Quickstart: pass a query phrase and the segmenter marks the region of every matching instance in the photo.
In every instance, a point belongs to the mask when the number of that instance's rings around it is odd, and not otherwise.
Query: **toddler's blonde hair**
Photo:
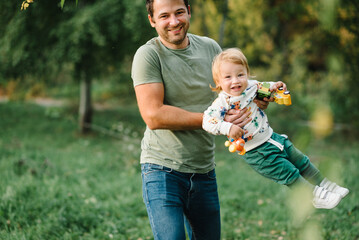
[[[248,76],[250,76],[249,66],[246,58],[242,51],[238,48],[230,48],[225,50],[219,54],[213,59],[212,66],[212,72],[214,83],[217,85],[214,87],[210,86],[211,90],[216,92],[218,93],[223,90],[222,89],[219,83],[220,75],[220,67],[223,62],[228,62],[236,64],[242,65],[246,68]]]

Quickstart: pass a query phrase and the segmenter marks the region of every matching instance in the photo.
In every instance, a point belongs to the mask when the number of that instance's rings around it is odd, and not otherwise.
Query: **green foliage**
[[[80,131],[86,132],[85,125],[91,122],[92,117],[91,104],[91,81],[96,77],[103,77],[113,73],[108,69],[120,68],[126,56],[132,56],[140,43],[151,34],[146,31],[133,31],[147,21],[145,11],[141,1],[119,0],[93,1],[82,1],[78,6],[73,2],[63,7],[64,0],[60,4],[63,8],[49,1],[44,2],[40,0],[32,4],[33,6],[22,12],[17,11],[13,16],[8,17],[9,24],[0,31],[4,33],[0,39],[0,44],[4,47],[0,48],[0,87],[6,89],[11,78],[16,82],[28,82],[29,77],[36,77],[43,81],[53,83],[59,74],[69,70],[72,79],[80,81],[82,86],[80,100],[79,119]],[[31,92],[25,94],[32,96]],[[11,12],[16,11],[14,7]]]
[[[359,85],[355,77],[359,75],[359,47],[358,6],[355,1],[346,1],[330,0],[326,1],[232,0],[225,1],[209,0],[196,0],[191,2],[192,19],[190,32],[211,37],[221,42],[224,48],[236,46],[241,48],[248,58],[252,73],[258,80],[285,81],[296,97],[297,103],[309,110],[314,108],[303,104],[312,104],[323,99],[328,102],[334,115],[334,122],[358,129],[359,111],[357,107],[359,103],[354,93],[359,91]],[[120,92],[127,92],[131,82],[129,75],[132,55],[137,48],[155,34],[148,21],[143,0],[132,0],[78,1],[69,1],[61,8],[64,1],[56,2],[37,0],[25,11],[19,11],[21,2],[11,1],[1,1],[0,6],[0,89],[7,89],[7,85],[14,81],[27,88],[34,83],[33,79],[57,85],[69,82],[69,78],[78,78],[85,72],[90,78],[103,79],[108,84],[119,80],[124,83],[120,88],[113,87]],[[120,94],[111,93],[103,95],[103,99],[109,99]],[[299,118],[305,119],[313,112],[304,112]],[[21,98],[28,93],[13,93]]]
[[[354,93],[359,91],[359,85],[355,77],[359,75],[359,48],[358,7],[355,1],[264,1],[260,0],[250,1],[231,0],[227,1],[208,0],[210,1],[197,0],[192,3],[192,20],[191,31],[198,34],[205,34],[222,42],[224,47],[238,46],[243,50],[249,61],[252,73],[259,80],[286,81],[297,103],[307,111],[300,111],[299,119],[306,120],[316,107],[317,102],[326,101],[331,108],[336,123],[343,124],[347,129],[358,128],[359,111],[357,107],[359,103]],[[101,79],[109,91],[94,96],[103,101],[125,94],[131,94],[131,81],[129,73],[132,55],[137,48],[155,34],[149,26],[143,1],[136,0],[80,1],[77,7],[75,1],[69,1],[61,8],[63,1],[55,4],[50,1],[37,0],[25,11],[19,11],[20,2],[12,1],[1,1],[0,9],[0,89],[12,99],[24,99],[38,95],[44,95],[43,83],[68,88],[69,79],[77,78],[85,72],[91,78]],[[225,36],[221,38],[223,25]],[[109,86],[118,81],[122,84]]]
[[[65,3],[65,0],[61,0],[61,8],[63,8]],[[76,0],[76,5],[78,5],[78,0]]]
[[[119,107],[113,110],[100,111],[95,114],[94,123],[112,131],[115,137],[99,131],[84,138],[76,134],[75,112],[68,108],[60,107],[42,107],[30,104],[10,103],[0,104],[0,124],[2,128],[0,142],[0,172],[1,176],[0,195],[0,239],[50,239],[153,239],[141,193],[141,182],[139,162],[140,142],[144,127],[136,106]],[[225,137],[217,137],[216,167],[221,206],[222,226],[222,239],[308,239],[304,233],[314,230],[314,234],[324,239],[334,239],[345,240],[358,238],[359,226],[358,184],[357,177],[358,142],[348,142],[340,140],[328,142],[309,139],[310,143],[305,151],[327,176],[349,188],[351,191],[335,210],[314,210],[303,219],[295,216],[290,206],[292,195],[288,189],[258,175],[235,154],[231,154],[223,144]],[[306,128],[301,126],[291,135],[296,146],[301,141],[298,135],[304,133]]]
[[[226,23],[223,47],[238,47],[242,49],[248,59],[252,75],[256,76],[258,80],[267,81],[285,81],[296,98],[296,104],[314,104],[318,101],[327,101],[334,115],[334,121],[356,129],[359,123],[355,120],[359,118],[358,98],[351,96],[359,90],[359,85],[356,79],[359,73],[359,30],[358,23],[359,9],[358,4],[354,1],[325,0],[321,1],[282,1],[276,0],[266,1],[258,0],[252,1],[248,0],[229,0],[228,19]],[[207,1],[199,0],[194,2],[192,18],[192,31],[201,34],[205,34],[219,41],[221,32],[220,27],[223,10],[219,1],[211,0]],[[304,119],[313,112],[308,112],[298,117]],[[207,18],[202,17],[205,13]]]
[[[1,17],[4,23],[1,27],[1,35],[0,42],[2,47],[0,50],[0,63],[1,74],[0,79],[14,78],[23,81],[26,75],[31,75],[35,74],[38,76],[50,71],[48,62],[49,56],[49,52],[45,47],[53,47],[54,40],[49,33],[52,29],[56,27],[61,11],[56,5],[48,1],[41,2],[41,7],[38,7],[38,2],[32,4],[34,5],[25,11],[20,11],[15,1],[10,1],[12,5],[8,4],[8,6],[1,6],[2,10],[5,7],[7,13],[5,14],[6,18]],[[7,4],[2,2],[0,5]],[[46,15],[44,13],[46,9]]]
[[[52,31],[58,40],[56,51],[53,51],[53,55],[51,59],[62,59],[75,65],[75,72],[84,71],[92,77],[110,74],[107,70],[110,66],[120,66],[125,56],[132,55],[139,44],[145,36],[142,31],[133,31],[134,28],[143,25],[145,15],[143,9],[140,8],[139,1],[127,1],[110,0],[106,1],[94,1],[93,3],[85,2],[80,2],[78,8],[68,5],[65,6],[64,13],[71,16],[59,23],[58,27]],[[132,16],[140,16],[135,18]]]
[[[51,82],[55,79],[59,72],[64,70],[79,74],[84,71],[92,77],[110,74],[107,70],[109,66],[120,67],[125,56],[132,56],[135,50],[144,40],[153,34],[146,31],[133,30],[139,29],[147,23],[145,9],[141,1],[117,0],[95,1],[81,1],[76,8],[74,1],[70,1],[61,9],[59,5],[52,2],[39,0],[34,2],[32,6],[25,11],[19,11],[14,1],[0,3],[1,11],[5,13],[1,15],[0,20],[2,24],[0,28],[0,43],[2,47],[0,51],[0,82],[6,83],[11,78],[26,81],[28,75],[35,75]],[[70,64],[73,68],[67,68]]]

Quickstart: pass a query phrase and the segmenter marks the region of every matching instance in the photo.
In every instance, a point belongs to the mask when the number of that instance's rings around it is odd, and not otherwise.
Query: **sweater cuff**
[[[220,130],[221,134],[228,136],[229,134],[230,129],[232,125],[232,123],[223,121],[221,125],[221,129]]]

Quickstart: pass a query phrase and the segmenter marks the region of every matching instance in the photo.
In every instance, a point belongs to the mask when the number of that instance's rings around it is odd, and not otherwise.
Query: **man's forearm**
[[[150,129],[159,129],[182,130],[186,130],[199,129],[202,127],[202,123],[203,113],[199,113],[191,112],[185,110],[178,107],[173,106],[164,104],[164,91],[163,84],[159,83],[153,83],[151,84],[147,84],[136,86],[135,89],[138,104],[141,115],[143,119],[147,125]]]
[[[162,105],[160,108],[150,114],[146,117],[145,121],[147,125],[150,129],[160,129],[181,130],[186,130],[201,129],[202,125],[203,113],[196,113],[187,111],[180,108],[168,105]]]

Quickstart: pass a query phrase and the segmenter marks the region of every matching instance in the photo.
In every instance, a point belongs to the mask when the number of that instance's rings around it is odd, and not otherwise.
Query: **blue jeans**
[[[153,164],[147,163],[141,165],[143,189],[143,197],[147,210],[154,237],[157,240],[163,239],[174,240],[186,240],[184,223],[188,221],[191,228],[188,232],[191,239],[202,240],[220,239],[220,211],[215,171],[213,170],[205,174],[183,173],[176,171],[166,167]]]

